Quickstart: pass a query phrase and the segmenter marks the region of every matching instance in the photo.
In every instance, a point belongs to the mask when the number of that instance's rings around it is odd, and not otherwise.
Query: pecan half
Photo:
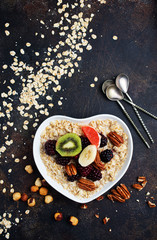
[[[115,189],[111,189],[112,194],[117,195],[115,196],[121,197],[121,196]]]
[[[74,164],[72,163],[70,164],[65,166],[66,173],[70,176],[75,175],[77,174],[77,170]]]
[[[144,187],[139,184],[133,184],[132,187],[140,191],[143,189],[143,188]]]
[[[107,217],[106,217],[104,218],[103,219],[103,223],[105,224],[111,219]]]
[[[123,184],[121,183],[120,185],[123,190],[124,190],[126,195],[126,199],[129,199],[131,195],[125,184]]]
[[[99,196],[99,197],[95,199],[98,201],[100,201],[104,199],[104,196]]]
[[[140,184],[144,187],[143,188],[146,186],[147,182],[147,180],[144,181]]]
[[[120,195],[122,198],[127,199],[128,199],[128,196],[124,189],[121,187],[117,186],[116,191],[117,189],[117,191]]]
[[[156,207],[156,204],[151,202],[152,201],[149,201],[147,202],[150,208],[152,208]]]
[[[138,182],[142,182],[146,181],[146,177],[143,176],[139,176],[138,178]]]
[[[78,180],[78,187],[84,190],[88,191],[92,191],[96,189],[96,187],[94,183],[94,182],[91,181],[87,179],[82,178]]]
[[[124,141],[122,137],[114,131],[115,132],[110,132],[107,136],[113,145],[118,146],[116,147],[120,147],[121,144],[125,142]]]
[[[117,195],[112,195],[113,200],[120,202],[123,202],[121,203],[126,202],[124,201],[126,200],[121,197],[115,196]]]
[[[109,200],[112,200],[110,201],[114,202],[113,199],[113,195],[112,194],[108,194],[107,196]]]
[[[99,169],[101,171],[105,169],[105,165],[101,160],[99,152],[97,150],[97,154],[95,159],[92,165],[97,169]]]

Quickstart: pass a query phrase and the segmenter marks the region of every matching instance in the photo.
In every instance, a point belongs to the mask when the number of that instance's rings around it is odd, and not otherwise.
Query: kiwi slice
[[[82,148],[81,139],[77,134],[73,133],[68,133],[64,135],[58,138],[60,139],[57,140],[56,147],[56,151],[62,156],[71,157],[75,156],[81,152]]]

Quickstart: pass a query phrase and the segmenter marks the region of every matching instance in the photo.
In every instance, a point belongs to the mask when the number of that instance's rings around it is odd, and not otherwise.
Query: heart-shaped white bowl
[[[33,144],[33,154],[36,165],[39,171],[43,177],[49,184],[51,186],[59,192],[70,199],[76,202],[81,203],[86,203],[91,201],[95,199],[106,192],[116,184],[123,176],[127,170],[131,161],[133,152],[133,143],[132,136],[129,129],[125,123],[120,119],[117,117],[113,115],[105,114],[100,114],[102,115],[97,115],[87,118],[82,119],[78,119],[60,115],[55,115],[45,120],[39,127],[36,132]],[[48,175],[46,167],[43,162],[40,156],[40,136],[43,130],[49,125],[51,121],[60,120],[68,120],[75,123],[80,123],[87,124],[91,121],[96,120],[105,120],[107,119],[117,121],[122,127],[127,135],[128,135],[128,152],[127,157],[121,169],[116,176],[115,180],[111,182],[106,183],[102,189],[98,192],[97,192],[90,197],[88,198],[79,198],[75,196],[63,188],[61,184],[59,184]]]

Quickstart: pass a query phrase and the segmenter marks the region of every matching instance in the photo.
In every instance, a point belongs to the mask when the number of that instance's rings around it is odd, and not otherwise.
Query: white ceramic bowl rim
[[[123,176],[127,170],[130,164],[132,158],[133,150],[133,143],[132,136],[129,129],[125,123],[119,118],[113,115],[107,114],[99,114],[101,115],[96,115],[91,117],[79,119],[74,118],[62,115],[55,115],[48,118],[44,121],[42,123],[37,130],[35,136],[33,144],[33,154],[36,165],[39,171],[43,177],[49,184],[51,186],[65,196],[70,199],[76,202],[81,203],[86,203],[91,201],[95,199],[106,192],[116,184]],[[96,120],[106,120],[104,119],[115,120],[121,125],[125,132],[128,136],[128,152],[127,157],[121,169],[116,176],[115,180],[111,182],[106,183],[102,189],[91,196],[92,197],[86,198],[80,198],[72,194],[65,189],[48,175],[47,172],[46,167],[43,162],[40,156],[40,136],[42,132],[50,123],[51,122],[57,120],[68,120],[74,122],[87,124],[91,121]]]

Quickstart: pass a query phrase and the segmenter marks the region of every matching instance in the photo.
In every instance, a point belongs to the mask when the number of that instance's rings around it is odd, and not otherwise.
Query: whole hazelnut
[[[21,193],[19,192],[15,192],[13,195],[13,200],[15,201],[19,201],[17,200],[21,199]]]
[[[48,191],[48,189],[44,187],[41,187],[39,190],[39,194],[45,196],[47,195]]]
[[[39,188],[38,186],[31,186],[31,190],[30,188],[31,192],[36,192],[40,189]]]
[[[51,195],[47,195],[46,197],[45,195],[45,203],[48,204],[52,202],[53,201],[53,197]]]
[[[60,221],[64,218],[63,217],[62,213],[58,212],[54,214],[54,218],[56,221]]]
[[[27,201],[28,206],[32,207],[35,206],[36,202],[35,203],[35,198],[29,198]]]
[[[42,182],[42,186],[47,187],[49,186],[45,179],[44,179],[40,182]]]
[[[74,226],[76,226],[78,223],[78,219],[76,217],[72,216],[70,218],[70,223]]]
[[[24,192],[21,196],[21,200],[23,201],[27,201],[28,197],[29,196],[25,193]]]
[[[42,186],[42,183],[40,178],[37,178],[35,182],[35,186],[40,187]]]

